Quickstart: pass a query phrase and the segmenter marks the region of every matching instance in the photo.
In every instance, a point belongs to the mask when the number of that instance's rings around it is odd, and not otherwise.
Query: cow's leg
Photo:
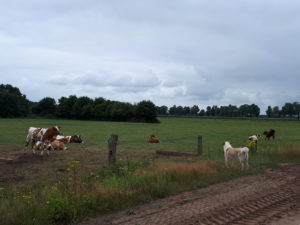
[[[224,155],[225,161],[225,165],[228,169],[228,159],[225,151]]]
[[[30,142],[30,135],[28,134],[25,141],[25,145],[27,148]]]
[[[36,140],[35,139],[31,139],[31,149],[33,149],[35,144],[36,144]]]

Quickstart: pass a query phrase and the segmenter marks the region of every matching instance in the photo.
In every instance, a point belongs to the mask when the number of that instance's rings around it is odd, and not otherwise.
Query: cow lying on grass
[[[65,144],[68,143],[80,143],[84,144],[84,142],[82,140],[80,135],[65,136],[61,135],[58,135],[54,137],[53,136],[52,141],[57,140],[64,142]]]
[[[55,140],[51,142],[52,143],[47,146],[47,147],[51,149],[49,150],[67,150],[68,148],[66,147],[64,142],[63,141]]]
[[[52,137],[51,142],[46,143],[41,141],[37,141],[33,147],[33,152],[35,153],[36,150],[41,150],[41,156],[43,153],[43,151],[47,150],[47,154],[49,154],[49,151],[52,150],[65,150],[69,149],[65,146],[65,144],[70,143],[84,143],[82,140],[80,135],[66,136],[59,135]]]
[[[238,160],[241,165],[242,171],[246,167],[247,170],[248,166],[248,157],[249,149],[248,147],[234,148],[231,145],[229,141],[226,141],[224,144],[223,148],[224,150],[225,163],[226,167],[228,167],[229,161]]]
[[[59,135],[55,137],[52,140],[51,144],[48,145],[48,149],[49,148],[52,150],[67,150],[67,147],[65,147],[65,144],[70,143],[85,143],[82,140],[80,135],[66,136]]]
[[[154,134],[152,134],[149,138],[149,142],[152,143],[159,143],[160,141],[157,137],[156,138]]]

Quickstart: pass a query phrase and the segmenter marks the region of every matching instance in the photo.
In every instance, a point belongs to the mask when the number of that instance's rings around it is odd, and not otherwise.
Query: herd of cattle
[[[36,150],[40,150],[42,156],[44,151],[46,151],[49,156],[49,151],[54,150],[66,150],[67,148],[64,144],[71,143],[84,143],[79,135],[67,136],[63,136],[60,132],[60,127],[58,126],[53,126],[55,127],[47,128],[41,128],[31,127],[28,129],[28,133],[26,139],[26,147],[28,147],[30,143],[31,144],[31,148],[34,154],[36,153]]]
[[[67,148],[65,145],[68,143],[84,143],[79,135],[67,136],[63,136],[60,132],[60,126],[56,126],[49,128],[41,128],[31,127],[28,129],[28,133],[26,139],[26,148],[31,144],[31,148],[34,154],[35,154],[37,150],[41,150],[41,156],[45,150],[49,156],[49,151],[54,150],[66,150]],[[268,131],[264,131],[262,135],[265,135],[265,139],[275,138],[275,129],[271,129]],[[160,141],[153,133],[149,138],[149,143],[159,143]],[[253,135],[248,138],[251,141],[257,142],[260,135]],[[232,148],[228,141],[226,148]],[[224,146],[224,151],[226,151],[225,148]]]

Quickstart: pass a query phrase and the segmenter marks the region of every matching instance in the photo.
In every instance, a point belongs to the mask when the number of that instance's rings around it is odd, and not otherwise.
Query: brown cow
[[[149,141],[151,143],[159,143],[160,142],[159,138],[155,137],[155,136],[153,133],[151,136],[150,134]]]
[[[265,135],[265,139],[269,139],[268,140],[272,137],[273,141],[275,138],[275,130],[273,129],[268,130],[270,131],[265,131],[264,130],[263,135]]]
[[[63,141],[57,140],[55,140],[51,142],[52,143],[48,145],[48,149],[49,148],[52,150],[67,150],[67,147],[65,147],[65,143]]]
[[[53,126],[55,127],[48,128],[42,137],[42,140],[43,142],[50,141],[52,140],[54,136],[56,136],[60,134],[60,127],[58,126]]]

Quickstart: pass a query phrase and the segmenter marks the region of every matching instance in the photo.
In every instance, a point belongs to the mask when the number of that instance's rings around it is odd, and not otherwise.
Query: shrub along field
[[[264,167],[275,166],[279,162],[289,161],[300,162],[300,123],[296,121],[266,120],[205,119],[179,118],[159,118],[160,123],[156,124],[118,122],[32,119],[0,119],[0,158],[11,158],[15,159],[12,163],[0,162],[0,218],[1,224],[68,224],[77,222],[85,217],[123,208],[129,208],[135,205],[157,198],[187,190],[205,186],[244,175],[260,172]],[[80,134],[86,144],[68,144],[69,150],[50,152],[50,156],[32,155],[30,150],[25,149],[25,140],[29,126],[42,127],[50,127],[55,125],[61,126],[61,132],[65,135],[73,135]],[[229,139],[234,147],[244,146],[247,141],[247,137],[254,134],[260,134],[272,128],[276,130],[276,140],[260,140],[258,144],[258,152],[250,155],[249,163],[251,168],[247,171],[241,171],[237,168],[224,168],[222,144]],[[199,157],[163,157],[155,155],[155,150],[165,150],[196,153],[198,135],[203,136],[203,155]],[[117,166],[107,167],[107,141],[111,134],[119,135],[117,155]],[[151,134],[155,134],[162,141],[157,144],[148,143],[148,139]]]

